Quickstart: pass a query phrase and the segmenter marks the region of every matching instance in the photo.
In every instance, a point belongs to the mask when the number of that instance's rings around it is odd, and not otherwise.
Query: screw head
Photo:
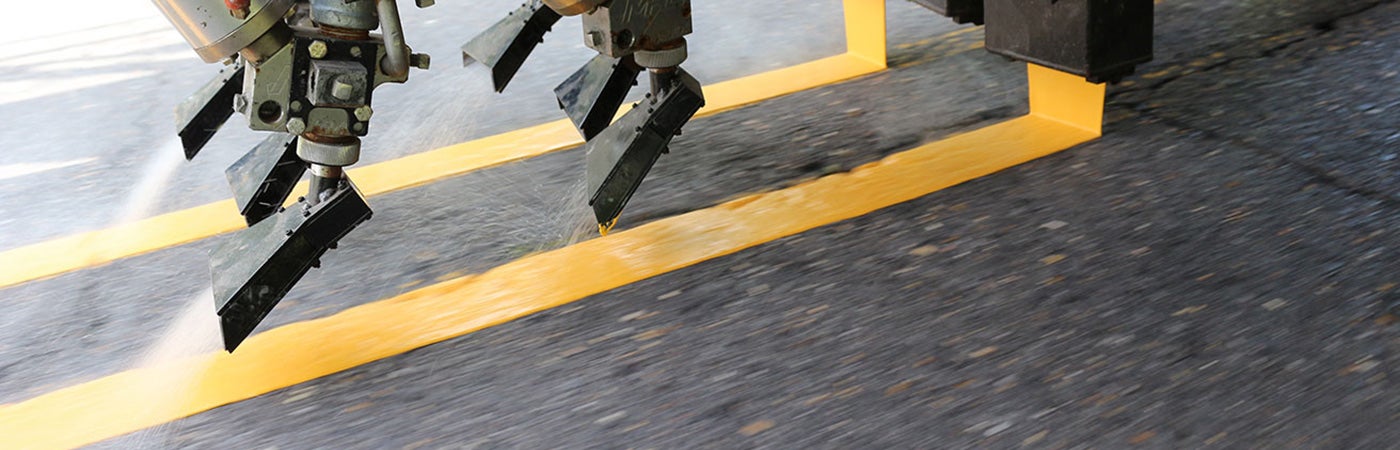
[[[317,40],[308,45],[309,56],[314,59],[319,59],[324,58],[328,52],[327,44],[323,41]]]
[[[301,112],[303,108],[303,104],[299,101],[293,100],[289,105],[289,109],[293,112]]]
[[[306,125],[302,119],[298,118],[292,118],[287,121],[286,128],[289,133],[298,135],[303,133],[305,131]]]
[[[354,57],[358,58],[362,56],[362,51],[360,47],[356,46],[357,47],[351,47],[349,51],[350,51],[351,56]]]
[[[373,115],[373,111],[371,107],[367,105],[358,107],[354,111],[355,117],[361,121],[369,121]]]

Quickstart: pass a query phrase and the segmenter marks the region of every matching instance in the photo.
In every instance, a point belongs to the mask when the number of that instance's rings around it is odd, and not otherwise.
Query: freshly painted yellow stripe
[[[216,353],[116,374],[0,408],[0,436],[14,448],[66,448],[92,443],[184,417],[429,345],[784,237],[888,207],[1097,138],[1096,124],[1102,113],[1104,89],[1071,75],[1032,67],[1030,71],[1032,114],[899,153],[846,173],[827,176],[786,189],[754,195],[552,251],[523,258],[478,275],[462,277],[347,310],[325,318],[286,325],[250,337],[235,354]],[[1045,99],[1061,102],[1047,109]]]
[[[871,64],[884,68],[887,64],[886,19],[885,0],[843,0],[847,54],[864,60]],[[958,33],[953,32],[944,35],[950,35]]]
[[[37,243],[0,252],[0,288],[57,275],[191,242],[244,228],[244,223],[231,199],[157,216],[136,222]],[[696,116],[703,117],[765,100],[870,74],[885,69],[884,0],[845,0],[848,46],[847,53],[789,67],[719,83],[705,88],[708,103]],[[351,170],[349,174],[366,195],[373,196],[414,187],[449,177],[578,146],[584,142],[566,119],[471,141]],[[296,191],[305,191],[304,182]]]

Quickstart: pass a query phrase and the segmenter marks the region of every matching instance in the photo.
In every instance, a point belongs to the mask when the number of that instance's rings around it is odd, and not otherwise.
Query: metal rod
[[[668,68],[653,68],[648,70],[650,77],[650,88],[651,94],[655,97],[659,96],[670,87],[676,77],[676,67]]]
[[[311,172],[309,190],[307,200],[307,205],[315,205],[334,194],[337,190],[343,177],[343,168],[334,166],[327,166],[319,164],[310,164]]]
[[[409,51],[406,43],[397,5],[395,0],[377,0],[377,8],[385,41],[385,56],[381,63],[381,70],[384,74],[394,77],[400,77],[406,75],[409,69],[410,59]]]

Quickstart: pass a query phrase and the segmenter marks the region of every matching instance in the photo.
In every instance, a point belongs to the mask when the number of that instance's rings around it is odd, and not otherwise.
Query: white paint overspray
[[[159,383],[163,398],[152,398],[146,406],[152,410],[175,409],[191,399],[202,372],[186,364],[172,364],[182,360],[221,351],[221,339],[218,317],[214,311],[212,290],[207,288],[186,300],[173,322],[168,324],[164,332],[135,363],[138,368],[161,367],[160,376],[150,382]],[[179,447],[178,443],[171,441],[180,426],[179,422],[168,422],[131,434],[117,443],[122,447],[139,449]]]
[[[154,150],[142,172],[142,177],[128,193],[119,210],[121,215],[115,222],[119,224],[131,223],[151,216],[162,197],[162,192],[168,188],[171,179],[184,160],[183,149],[179,140],[172,138]]]

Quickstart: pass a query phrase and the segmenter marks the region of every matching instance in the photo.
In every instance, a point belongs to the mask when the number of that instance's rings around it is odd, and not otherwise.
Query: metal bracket
[[[632,86],[637,85],[636,80],[642,68],[634,62],[632,56],[621,58],[614,58],[599,54],[553,90],[560,106],[586,140],[590,140],[604,130],[611,122],[623,103]]]
[[[251,226],[276,213],[288,197],[306,169],[306,165],[296,154],[297,136],[279,133],[271,135],[247,153],[224,172],[233,192],[236,203],[247,224]]]
[[[223,69],[218,76],[208,82],[176,108],[176,120],[186,159],[191,161],[209,141],[217,131],[233,114],[235,107],[235,100],[242,92],[243,64],[240,62]]]
[[[682,69],[676,68],[676,72],[668,84],[639,104],[621,118],[588,142],[586,160],[589,191],[593,193],[589,203],[603,232],[610,228],[658,158],[666,149],[670,141],[704,104],[700,83]]]
[[[491,70],[494,89],[498,92],[502,92],[537,45],[543,41],[543,37],[562,18],[558,13],[547,7],[539,0],[531,0],[462,46],[463,65],[469,65],[473,60],[479,61]]]
[[[211,252],[211,268],[216,305],[226,349],[231,352],[240,344],[304,275],[313,267],[319,267],[319,258],[354,228],[371,217],[372,213],[360,192],[347,180],[342,181],[341,188],[324,201],[308,207],[302,202],[234,235]]]

